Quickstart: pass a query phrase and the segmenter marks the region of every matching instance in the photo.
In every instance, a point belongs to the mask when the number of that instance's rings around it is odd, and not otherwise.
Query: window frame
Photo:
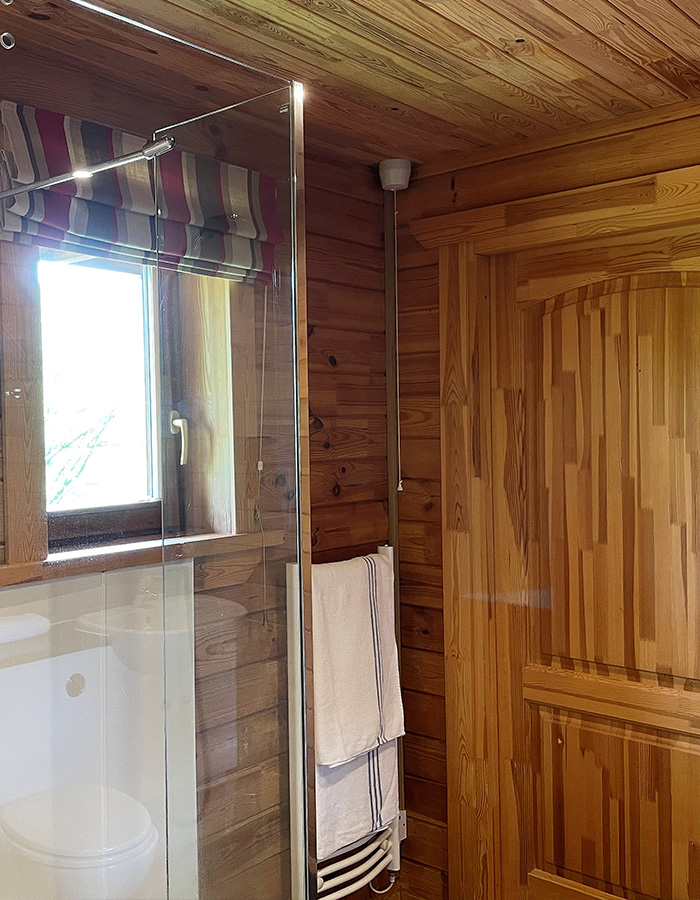
[[[218,537],[225,538],[259,535],[260,523],[256,518],[260,407],[260,349],[258,337],[264,303],[264,286],[227,281],[227,344],[217,348],[187,332],[187,350],[177,364],[191,374],[194,359],[201,361],[188,390],[171,395],[172,373],[167,372],[168,360],[177,360],[161,310],[161,293],[188,306],[202,290],[195,276],[151,268],[156,289],[152,294],[155,328],[153,339],[159,353],[155,373],[157,459],[160,463],[162,527],[156,527],[146,501],[140,502],[143,518],[131,507],[109,507],[106,512],[115,514],[107,528],[98,526],[100,516],[104,522],[105,509],[55,511],[52,515],[50,547],[46,496],[40,295],[38,277],[39,247],[0,242],[0,380],[2,404],[0,455],[0,566],[50,561],[53,566],[62,555],[80,552],[103,554],[134,543],[152,544],[156,541]],[[178,454],[177,440],[171,441],[166,419],[182,398],[186,399],[179,410],[190,420],[191,463],[186,477],[198,492],[208,491],[217,498],[221,477],[232,482],[230,509],[222,520],[212,511],[203,522],[182,524],[177,517],[177,506],[187,508],[188,497],[179,490],[172,492],[173,473],[163,468],[165,459]],[[226,411],[232,410],[232,433],[227,436],[231,449],[223,466],[202,465],[210,419],[202,418],[202,397],[207,398],[206,371],[224,364],[231,367]],[[296,501],[281,480],[272,485],[268,475],[263,490],[284,491],[280,512],[288,513]],[[278,324],[271,300],[269,346],[275,346],[278,328],[288,328],[284,322]],[[81,518],[86,527],[84,537],[79,536],[75,523]],[[115,524],[119,512],[125,517],[121,524]],[[205,301],[203,312],[211,310]]]
[[[162,536],[162,501],[158,499],[133,504],[48,512],[48,528],[49,550],[53,552],[95,546],[101,546],[139,539],[151,539]]]
[[[85,256],[86,261],[103,270],[136,274],[141,278],[143,295],[142,307],[144,330],[144,342],[149,349],[145,369],[144,398],[144,412],[147,418],[147,464],[149,492],[153,495],[147,499],[130,503],[56,510],[46,509],[49,553],[82,548],[96,547],[136,540],[145,540],[161,537],[163,533],[162,474],[160,470],[160,347],[157,302],[157,269],[152,266],[133,266]],[[39,262],[51,261],[39,254]],[[39,301],[41,307],[41,291]]]

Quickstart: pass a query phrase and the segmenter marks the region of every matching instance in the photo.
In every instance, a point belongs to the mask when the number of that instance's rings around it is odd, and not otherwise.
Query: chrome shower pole
[[[167,136],[161,139],[147,143],[140,151],[95,164],[72,172],[52,177],[27,185],[18,186],[0,192],[0,200],[8,199],[25,193],[48,188],[73,180],[80,180],[89,178],[96,174],[124,166],[134,162],[153,159],[166,153],[173,149],[176,143],[172,136]]]

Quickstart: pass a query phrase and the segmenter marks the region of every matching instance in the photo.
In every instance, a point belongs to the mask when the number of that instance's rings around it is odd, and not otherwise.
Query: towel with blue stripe
[[[404,734],[404,721],[399,678],[398,654],[396,642],[393,567],[389,559],[379,553],[341,562],[312,566],[313,651],[316,763],[331,767],[347,762]]]
[[[343,562],[317,565],[312,567],[314,703],[315,714],[316,790],[318,859],[323,859],[391,823],[398,814],[398,766],[397,739],[405,732],[395,631],[393,565],[387,557],[375,554]]]
[[[398,765],[397,740],[392,740],[338,767],[316,766],[317,859],[321,861],[331,858],[351,845],[391,824],[398,816],[399,808]]]

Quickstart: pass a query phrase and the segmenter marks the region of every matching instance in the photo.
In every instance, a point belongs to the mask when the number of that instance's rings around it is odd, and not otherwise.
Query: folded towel
[[[402,735],[404,730],[395,629],[393,566],[387,557],[377,554],[342,562],[312,566],[314,695],[316,763],[325,766],[339,765]]]
[[[393,822],[398,817],[399,805],[397,741],[393,740],[341,766],[332,767],[316,766],[316,777],[317,856],[320,861],[326,859],[355,841],[368,836]]]

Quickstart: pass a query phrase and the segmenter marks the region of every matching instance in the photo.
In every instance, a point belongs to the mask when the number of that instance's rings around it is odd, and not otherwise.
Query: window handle
[[[181,439],[180,448],[180,465],[183,466],[187,464],[188,460],[189,441],[188,438],[188,420],[180,416],[178,410],[173,410],[170,414],[170,429],[172,434],[180,434]]]

